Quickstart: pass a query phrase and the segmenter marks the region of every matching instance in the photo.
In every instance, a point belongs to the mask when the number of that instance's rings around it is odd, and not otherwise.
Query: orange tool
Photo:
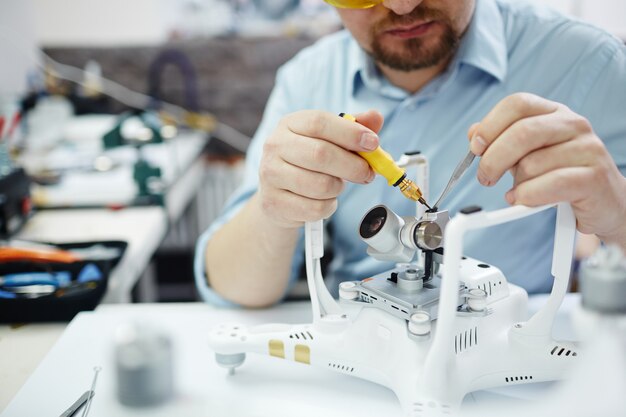
[[[68,251],[59,249],[36,249],[28,248],[6,247],[0,247],[0,262],[20,261],[41,262],[48,262],[71,263],[82,259]]]

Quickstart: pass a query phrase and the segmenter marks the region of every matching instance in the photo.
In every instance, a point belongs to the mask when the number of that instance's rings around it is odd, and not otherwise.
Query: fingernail
[[[473,153],[478,156],[482,155],[487,147],[486,143],[483,138],[477,135],[475,135],[472,139],[470,144],[470,148]]]
[[[371,151],[375,150],[378,146],[379,141],[378,136],[373,133],[369,132],[366,132],[361,135],[360,144],[361,147],[366,150]]]
[[[514,205],[515,203],[515,193],[514,189],[510,189],[505,195],[505,198],[507,202],[511,205]]]
[[[484,176],[484,174],[479,170],[477,174],[477,177],[480,183],[485,186],[491,186],[492,184],[491,180],[490,180]]]
[[[374,171],[370,171],[370,174],[366,181],[367,185],[368,184],[372,182],[373,182],[376,176],[375,172]]]

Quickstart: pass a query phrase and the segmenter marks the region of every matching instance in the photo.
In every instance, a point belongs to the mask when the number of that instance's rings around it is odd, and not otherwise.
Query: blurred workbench
[[[112,303],[131,302],[131,293],[139,281],[138,294],[146,300],[151,300],[154,289],[154,278],[148,266],[153,255],[165,237],[170,227],[178,222],[185,210],[197,196],[203,185],[206,175],[206,161],[202,152],[207,141],[199,137],[182,139],[178,144],[172,144],[180,149],[174,153],[178,156],[177,166],[182,167],[169,177],[169,184],[165,192],[163,206],[131,206],[113,209],[105,207],[99,208],[74,208],[43,210],[36,212],[16,237],[20,239],[59,243],[95,241],[120,240],[129,243],[121,262],[111,272],[103,302]],[[128,171],[127,176],[132,179],[132,171]],[[103,192],[97,189],[91,193]]]
[[[314,37],[284,37],[252,38],[226,37],[220,38],[166,43],[158,46],[150,46],[95,48],[84,47],[46,48],[45,52],[61,63],[83,68],[92,59],[100,64],[103,76],[139,92],[147,93],[169,102],[191,108],[195,106],[216,116],[219,121],[251,136],[260,120],[265,104],[273,85],[276,69],[304,47],[314,42]],[[188,261],[191,238],[180,239],[182,234],[172,228],[193,199],[193,192],[201,193],[190,205],[197,219],[195,229],[202,230],[213,220],[234,184],[226,169],[211,167],[217,178],[207,176],[198,160],[194,160],[194,164],[182,165],[188,168],[183,179],[175,183],[167,193],[165,212],[156,208],[127,208],[118,212],[102,209],[85,209],[38,212],[31,220],[18,237],[22,238],[52,241],[114,239],[127,241],[129,246],[123,260],[114,272],[104,302],[128,302],[134,282],[140,282],[135,295],[139,295],[142,301],[156,301],[155,276],[173,265],[166,256],[158,257],[153,265],[148,262],[168,233],[159,253],[168,253]],[[185,60],[193,69],[190,76],[187,66],[169,65],[172,57]],[[109,110],[116,113],[127,110],[121,103],[111,100]],[[183,251],[177,243],[168,247],[171,240],[178,241],[185,240]],[[185,290],[180,299],[191,299]],[[180,275],[190,275],[188,270],[179,270]],[[141,278],[126,279],[122,277],[145,275]],[[168,289],[169,294],[176,294],[177,288]],[[206,187],[198,187],[198,181],[203,181]]]

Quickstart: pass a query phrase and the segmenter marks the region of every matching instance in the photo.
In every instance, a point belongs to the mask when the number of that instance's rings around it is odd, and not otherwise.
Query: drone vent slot
[[[476,288],[484,290],[487,295],[489,296],[493,295],[494,292],[496,292],[498,287],[502,285],[502,281],[491,281],[491,280],[486,283],[484,283],[481,285],[477,285]]]
[[[551,350],[550,354],[553,356],[577,356],[577,352],[562,346],[557,345]]]
[[[457,354],[462,352],[478,344],[477,335],[477,326],[464,331],[460,333],[455,336],[455,353]]]
[[[428,407],[425,403],[419,402],[415,402],[413,405],[413,409],[410,415],[412,417],[420,417],[428,415],[432,415],[433,411],[433,408],[439,405],[441,414],[449,415],[452,414],[452,409],[450,405],[446,404],[438,404],[430,402],[428,403]],[[429,412],[424,413],[427,407]]]
[[[488,296],[491,296],[492,294],[492,289],[494,285],[495,287],[495,282],[492,286],[492,282],[490,281],[487,283],[482,284],[482,286],[478,285],[477,287],[478,289],[482,289]]]
[[[510,383],[514,383],[524,381],[534,380],[532,375],[524,375],[522,376],[515,376],[505,377],[505,382]]]
[[[291,339],[304,340],[312,340],[314,339],[311,333],[309,331],[303,332],[296,332],[289,335],[290,340]]]
[[[333,363],[329,362],[328,365],[328,367],[330,367],[336,370],[342,371],[347,373],[351,373],[354,372],[354,367],[349,367],[351,366],[344,365],[337,363]]]

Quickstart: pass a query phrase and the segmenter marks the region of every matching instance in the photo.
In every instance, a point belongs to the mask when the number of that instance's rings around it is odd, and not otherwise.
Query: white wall
[[[33,11],[37,40],[42,44],[48,46],[71,46],[154,45],[166,40],[172,28],[186,25],[197,33],[211,34],[210,25],[225,24],[219,13],[228,3],[243,2],[250,0],[20,0],[0,0],[0,16],[4,15],[4,9],[16,3],[27,3]],[[626,39],[626,0],[530,0],[550,5],[566,13],[582,18],[602,27]],[[200,32],[198,26],[207,26],[206,32]],[[198,11],[194,12],[194,6]],[[218,31],[216,26],[214,32]]]
[[[546,4],[565,13],[582,19],[588,21],[609,31],[626,40],[626,0],[530,0],[534,2]]]
[[[579,16],[583,17],[584,19],[603,27],[626,40],[626,0],[574,0],[578,3],[579,12]]]
[[[34,18],[39,41],[46,46],[82,46],[143,45],[158,44],[166,39],[166,35],[168,3],[174,4],[178,1],[150,0],[22,0],[34,4],[35,8]]]
[[[0,68],[0,99],[14,96],[25,91],[27,74],[36,68],[39,59],[36,46],[36,37],[33,5],[27,1],[17,0],[0,0],[0,54],[2,61]]]

